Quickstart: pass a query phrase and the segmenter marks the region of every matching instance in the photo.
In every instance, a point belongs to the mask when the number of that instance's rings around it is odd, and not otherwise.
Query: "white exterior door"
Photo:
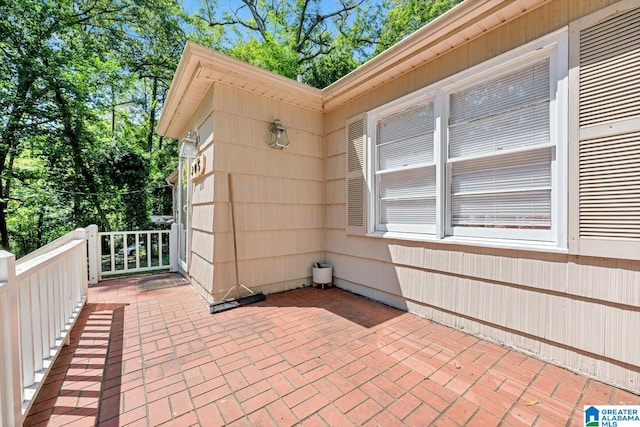
[[[179,173],[177,190],[178,194],[177,201],[177,210],[179,229],[179,243],[178,254],[179,266],[184,272],[188,272],[188,258],[189,236],[189,228],[190,224],[189,217],[189,198],[190,180],[189,167],[190,159],[181,157],[179,161]]]

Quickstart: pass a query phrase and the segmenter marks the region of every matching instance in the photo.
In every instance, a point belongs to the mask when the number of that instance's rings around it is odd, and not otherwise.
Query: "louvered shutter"
[[[579,41],[578,116],[579,136],[578,159],[578,185],[579,189],[578,218],[579,253],[585,255],[640,259],[640,10],[634,2],[626,1],[577,22]]]
[[[366,121],[364,115],[360,115],[351,119],[346,122],[346,145],[347,165],[346,178],[347,186],[346,191],[347,195],[346,206],[346,233],[351,234],[362,235],[366,234],[366,183],[365,179],[366,175]]]

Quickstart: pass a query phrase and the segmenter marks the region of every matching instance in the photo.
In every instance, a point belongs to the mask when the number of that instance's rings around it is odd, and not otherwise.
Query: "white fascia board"
[[[546,3],[552,0],[466,0],[459,4],[339,80],[322,90],[324,104],[327,111],[337,107],[345,102],[411,70],[416,66],[411,60],[418,58],[423,63],[437,57],[445,45],[447,49],[453,49]],[[480,24],[484,21],[500,21],[499,25],[487,28]],[[460,37],[460,32],[469,30],[465,37]]]
[[[321,91],[288,78],[262,69],[247,63],[212,50],[192,42],[187,41],[166,98],[156,130],[158,134],[176,139],[181,137],[182,128],[180,120],[176,119],[179,113],[183,120],[192,115],[194,111],[185,111],[185,101],[206,93],[209,87],[218,80],[226,84],[225,80],[230,76],[242,81],[250,82],[254,92],[259,94],[269,90],[291,95],[295,97],[308,99],[310,105],[317,105],[317,110],[322,111]]]

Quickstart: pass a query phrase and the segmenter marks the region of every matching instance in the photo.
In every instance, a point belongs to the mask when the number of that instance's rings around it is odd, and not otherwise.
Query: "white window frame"
[[[374,109],[367,114],[368,135],[367,180],[372,196],[367,204],[368,225],[368,235],[372,236],[448,243],[503,247],[519,247],[566,252],[567,246],[567,187],[568,165],[567,159],[568,143],[568,30],[564,28],[471,68]],[[488,80],[501,74],[505,74],[518,67],[549,57],[550,89],[549,114],[550,140],[548,145],[552,151],[551,226],[549,230],[491,228],[473,227],[451,227],[450,187],[451,179],[448,158],[448,134],[449,98],[452,93]],[[378,222],[379,205],[376,172],[376,137],[378,122],[388,116],[430,99],[434,100],[434,159],[436,163],[436,227],[385,227]],[[519,148],[512,151],[529,151],[542,146]]]
[[[417,106],[422,103],[429,101],[434,102],[434,121],[439,113],[436,108],[435,92],[429,91],[421,91],[408,102],[403,102],[389,108],[379,109],[370,113],[367,119],[369,126],[368,130],[370,147],[369,181],[371,184],[372,193],[371,201],[373,205],[371,220],[367,222],[373,225],[375,230],[380,231],[385,231],[428,234],[435,234],[436,226],[438,219],[436,213],[436,224],[432,225],[412,226],[408,225],[396,224],[385,225],[380,223],[379,219],[380,205],[380,198],[378,197],[379,181],[378,162],[377,135],[378,123],[379,121],[395,114]],[[417,163],[407,167],[406,169],[400,167],[389,170],[383,173],[391,173],[404,170],[415,169],[430,167],[435,167],[436,171],[436,212],[438,212],[437,201],[438,197],[437,190],[439,186],[438,176],[439,172],[439,148],[436,142],[435,123],[434,125],[434,160],[430,163]]]

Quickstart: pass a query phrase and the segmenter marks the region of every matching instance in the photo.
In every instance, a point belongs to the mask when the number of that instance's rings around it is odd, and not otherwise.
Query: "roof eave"
[[[322,90],[325,111],[329,111],[379,86],[383,83],[398,77],[431,60],[478,37],[482,34],[516,18],[552,0],[466,0],[456,6],[334,83]]]
[[[187,42],[184,49],[164,104],[156,130],[158,134],[176,139],[182,137],[181,133],[188,124],[184,122],[195,110],[211,85],[217,82],[239,87],[266,96],[301,107],[317,111],[322,111],[321,91],[293,80],[259,68],[247,63],[209,49],[192,42]],[[194,86],[198,86],[198,91],[193,90]]]
[[[325,112],[333,110],[389,81],[399,77],[449,51],[463,45],[489,31],[515,19],[552,0],[466,0],[326,88],[319,90],[214,51],[191,42],[187,42],[165,101],[157,127],[157,134],[177,139],[181,138],[188,121],[211,85],[218,82],[248,90],[269,98],[314,111]]]
[[[156,127],[156,133],[163,136],[172,138],[179,139],[179,135],[175,134],[176,130],[170,128],[173,116],[184,94],[185,83],[187,74],[193,74],[194,65],[192,55],[193,47],[198,46],[191,42],[187,42],[184,48],[177,68],[173,78],[168,92],[164,102],[161,114]]]

